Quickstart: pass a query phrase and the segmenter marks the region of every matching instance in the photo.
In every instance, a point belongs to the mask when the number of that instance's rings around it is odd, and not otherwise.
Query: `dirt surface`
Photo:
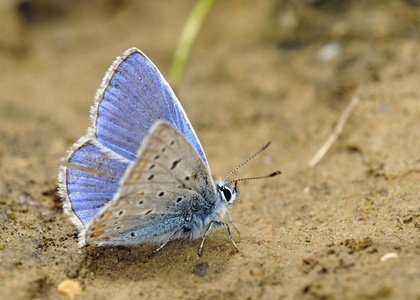
[[[88,111],[103,75],[116,56],[133,46],[143,50],[167,76],[180,32],[195,1],[94,1],[85,5],[83,1],[5,0],[0,8],[0,299],[64,299],[57,286],[68,278],[82,289],[75,299],[134,299],[138,298],[215,299],[420,299],[420,1],[217,1],[194,44],[184,80],[176,91],[203,145],[215,178],[224,177],[234,167],[269,140],[273,143],[265,152],[235,174],[239,177],[264,175],[279,168],[284,173],[276,178],[242,183],[240,203],[230,212],[242,235],[233,234],[240,250],[235,252],[224,230],[215,231],[207,238],[202,258],[196,255],[200,241],[173,241],[156,256],[146,258],[155,246],[141,246],[137,248],[77,248],[77,231],[63,212],[57,193],[57,168],[66,151],[85,131],[90,124]],[[307,164],[327,138],[353,95],[361,98],[338,140],[317,167],[308,170]]]

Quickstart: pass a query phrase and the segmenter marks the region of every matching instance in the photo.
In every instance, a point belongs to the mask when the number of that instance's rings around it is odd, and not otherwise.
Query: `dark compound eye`
[[[231,191],[227,188],[222,188],[221,191],[222,191],[225,198],[228,203],[231,199],[232,195]]]

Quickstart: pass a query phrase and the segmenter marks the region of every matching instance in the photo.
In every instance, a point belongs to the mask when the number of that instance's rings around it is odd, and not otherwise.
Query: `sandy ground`
[[[57,192],[57,168],[67,148],[84,134],[89,124],[88,111],[103,75],[115,57],[131,46],[141,48],[167,76],[180,31],[195,1],[94,1],[87,5],[79,1],[27,1],[5,0],[0,8],[0,289],[0,299],[64,299],[56,287],[67,278],[81,285],[82,291],[75,299],[131,299],[135,298],[220,299],[420,299],[420,46],[420,2],[410,1],[217,1],[195,43],[184,80],[176,91],[203,145],[215,178],[223,177],[234,167],[269,140],[273,143],[264,153],[238,172],[237,177],[264,175],[279,168],[284,173],[277,178],[242,183],[240,203],[230,211],[241,232],[241,236],[233,235],[241,251],[234,250],[224,230],[215,231],[207,238],[202,258],[197,255],[199,241],[175,241],[151,259],[146,258],[154,246],[133,248],[77,249],[77,231],[63,212]],[[326,140],[353,94],[361,98],[339,139],[316,168],[308,169],[308,162]],[[330,43],[338,45],[336,56],[330,59],[319,57],[320,49]]]

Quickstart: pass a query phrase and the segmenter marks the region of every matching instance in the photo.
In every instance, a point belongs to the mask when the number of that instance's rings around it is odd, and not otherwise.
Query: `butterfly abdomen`
[[[202,201],[203,199],[198,200],[200,201],[192,201],[182,208],[182,213],[184,218],[184,222],[183,235],[178,238],[191,239],[197,239],[201,237],[203,232],[212,221],[218,221],[222,219],[225,213],[225,210],[217,205],[219,201],[212,199],[207,199],[210,201]]]

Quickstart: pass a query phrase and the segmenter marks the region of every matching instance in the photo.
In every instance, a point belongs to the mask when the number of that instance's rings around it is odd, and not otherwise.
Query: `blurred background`
[[[175,51],[184,25],[197,2],[192,0],[161,1],[95,0],[0,0],[0,156],[0,278],[7,298],[57,299],[57,283],[69,278],[82,284],[84,300],[107,296],[116,298],[173,296],[177,298],[219,297],[278,298],[416,299],[420,297],[419,218],[420,122],[420,0],[377,1],[333,0],[247,0],[215,1],[193,44],[182,79],[179,83],[171,82],[204,148],[215,178],[223,177],[235,166],[271,139],[272,145],[261,156],[238,172],[240,177],[262,175],[280,169],[284,173],[277,179],[243,183],[241,203],[230,212],[243,233],[239,240],[240,254],[233,252],[223,231],[213,234],[204,259],[195,255],[197,243],[185,242],[173,243],[152,261],[144,262],[148,247],[137,250],[108,249],[90,253],[77,249],[76,230],[62,213],[57,193],[57,168],[66,151],[90,126],[89,111],[95,92],[112,61],[130,47],[141,48],[168,80]],[[331,133],[341,114],[355,94],[361,98],[337,142],[316,169],[308,169],[309,161]],[[381,258],[388,253],[396,253],[396,259],[381,263]]]

